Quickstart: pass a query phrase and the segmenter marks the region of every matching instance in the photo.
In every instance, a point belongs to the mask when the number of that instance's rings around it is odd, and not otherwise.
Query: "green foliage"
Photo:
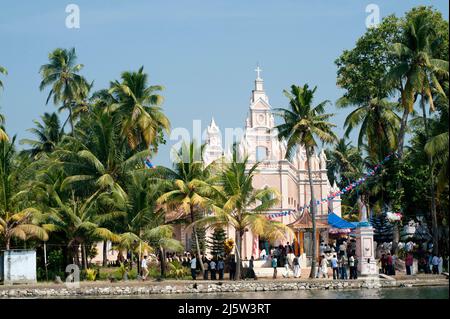
[[[89,268],[85,270],[86,272],[86,279],[89,281],[95,281],[97,275],[97,271],[98,270]]]
[[[225,241],[227,237],[226,234],[225,230],[221,227],[216,227],[213,232],[209,239],[208,243],[208,247],[211,251],[211,254],[214,256],[221,257],[225,257]]]
[[[179,262],[177,261],[173,261],[168,263],[168,270],[169,268],[168,277],[170,278],[181,279],[185,278],[188,274],[189,272],[187,267],[181,266],[183,265]]]

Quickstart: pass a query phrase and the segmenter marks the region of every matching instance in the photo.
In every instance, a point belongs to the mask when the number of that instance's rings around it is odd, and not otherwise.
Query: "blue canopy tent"
[[[352,223],[345,220],[340,217],[334,213],[333,214],[332,212],[328,214],[328,223],[330,226],[329,232],[332,233],[350,233],[353,229],[357,228],[356,227],[355,223]]]

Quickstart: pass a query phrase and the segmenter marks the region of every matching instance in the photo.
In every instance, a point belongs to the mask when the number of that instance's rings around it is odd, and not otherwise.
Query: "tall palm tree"
[[[437,191],[441,192],[448,183],[449,177],[448,170],[449,162],[448,164],[449,125],[448,120],[449,114],[448,110],[449,108],[448,97],[439,96],[436,103],[440,116],[439,120],[430,121],[431,127],[432,127],[430,136],[425,146],[425,150],[429,157],[434,159],[436,164],[441,165],[437,175]],[[448,93],[448,81],[445,85],[445,89]]]
[[[162,96],[157,93],[164,88],[158,85],[148,86],[148,78],[147,74],[143,72],[143,66],[136,72],[123,72],[121,75],[121,82],[117,81],[112,82],[109,92],[118,102],[116,106],[117,113],[120,114],[122,127],[122,134],[126,137],[131,148],[134,149],[143,141],[147,147],[151,146],[156,147],[159,139],[163,131],[167,132],[170,128],[170,123],[168,119],[164,114],[160,106],[163,100]]]
[[[177,252],[181,252],[185,249],[181,242],[173,238],[174,234],[173,226],[169,225],[160,224],[152,228],[148,227],[144,232],[143,236],[148,239],[152,247],[158,248],[160,258],[161,278],[165,278],[166,267],[165,260],[166,252],[168,251]],[[160,223],[164,223],[164,218],[161,214]]]
[[[34,121],[36,128],[32,128],[28,130],[34,135],[36,136],[36,140],[28,139],[22,139],[19,144],[27,144],[33,147],[29,150],[24,151],[37,160],[43,154],[48,154],[54,151],[57,145],[61,141],[63,134],[59,119],[56,113],[48,114],[50,113],[45,113],[41,117],[42,121],[42,125],[39,121]]]
[[[181,220],[190,219],[191,224],[196,221],[197,216],[201,215],[213,205],[211,199],[207,196],[206,191],[212,184],[214,177],[212,175],[214,163],[205,167],[203,160],[204,145],[199,147],[195,142],[188,143],[184,143],[181,148],[175,153],[176,157],[173,169],[160,166],[156,167],[153,171],[153,175],[166,180],[165,185],[161,179],[162,186],[166,191],[157,199],[157,204],[166,206],[167,213],[175,210],[180,213],[176,218]],[[194,236],[198,257],[202,255],[200,248],[196,225],[192,231]],[[202,263],[200,263],[202,270],[204,270]]]
[[[343,184],[349,181],[358,177],[360,177],[356,175],[360,172],[359,167],[363,160],[360,152],[357,148],[351,145],[351,142],[347,142],[346,138],[342,138],[335,144],[334,148],[325,150],[327,161],[328,177],[331,184],[335,181],[339,184]]]
[[[396,103],[392,103],[385,99],[373,98],[365,104],[359,106],[347,116],[344,123],[344,127],[346,127],[345,136],[348,137],[351,132],[356,127],[360,125],[358,140],[358,148],[366,143],[368,147],[369,155],[374,158],[384,158],[388,153],[396,148],[397,144],[397,137],[398,129],[401,120],[395,112],[396,107]],[[341,107],[345,107],[351,105],[345,98],[341,98],[337,105]]]
[[[430,44],[430,38],[433,33],[432,25],[425,15],[417,15],[407,22],[402,38],[402,42],[395,43],[392,48],[392,54],[400,60],[399,64],[392,68],[386,76],[386,80],[391,83],[395,87],[399,87],[401,95],[401,102],[403,113],[400,129],[398,133],[398,156],[402,158],[404,142],[409,114],[414,110],[414,103],[418,94],[424,94],[428,97],[431,108],[434,109],[434,106],[431,86],[434,86],[441,94],[445,95],[436,77],[436,74],[448,74],[448,61],[433,58],[433,49],[434,41]]]
[[[316,214],[315,197],[313,183],[313,178],[311,168],[311,157],[317,145],[317,140],[323,143],[333,143],[338,139],[332,129],[335,125],[327,121],[333,116],[325,112],[325,107],[330,101],[323,101],[313,107],[313,100],[317,87],[311,90],[306,83],[303,87],[292,85],[290,93],[284,89],[284,94],[289,100],[289,107],[276,109],[276,114],[282,118],[285,122],[275,127],[278,131],[278,138],[287,140],[286,158],[291,159],[299,147],[304,147],[306,152],[308,173],[311,197],[312,229],[314,235],[316,232]],[[317,249],[315,239],[312,242],[312,252],[313,256],[312,260],[310,278],[315,278],[316,260],[316,253]]]
[[[434,107],[432,88],[438,91],[441,95],[446,96],[436,76],[437,75],[443,75],[448,77],[448,61],[434,58],[433,53],[437,50],[433,49],[437,42],[431,40],[434,34],[434,30],[431,22],[426,15],[416,15],[409,20],[406,24],[402,42],[393,44],[393,52],[399,59],[399,64],[391,70],[387,76],[388,81],[395,83],[400,83],[401,91],[401,99],[403,110],[403,115],[399,132],[398,143],[398,154],[401,159],[403,152],[403,147],[408,115],[413,111],[415,100],[418,95],[422,96],[421,106],[424,113],[425,129],[427,130],[425,106],[425,98],[427,98],[432,111]],[[433,241],[435,252],[438,250],[436,209],[434,191],[435,187],[433,177],[431,176],[432,182],[430,186],[431,198],[431,211],[434,237]],[[430,174],[432,174],[432,157],[430,157]],[[395,242],[393,247],[397,247]]]
[[[99,208],[101,205],[102,198],[107,198],[109,194],[97,192],[87,199],[76,199],[72,191],[72,197],[63,201],[58,190],[52,188],[49,194],[54,203],[54,207],[48,208],[53,212],[48,219],[50,223],[55,226],[51,229],[56,232],[63,232],[68,241],[67,246],[72,258],[76,258],[77,264],[82,265],[85,270],[88,267],[87,262],[87,248],[92,243],[101,240],[119,241],[119,236],[113,233],[107,228],[99,226],[101,223],[108,219],[116,218],[117,214],[114,210],[105,214],[99,215]],[[78,250],[81,245],[82,262],[78,262]]]
[[[48,239],[48,235],[45,229],[39,225],[41,212],[37,208],[25,201],[19,200],[20,186],[19,177],[22,173],[21,166],[16,157],[14,146],[15,137],[11,141],[0,141],[0,234],[5,244],[7,250],[9,250],[11,245],[11,239],[16,238],[23,240],[31,238],[35,238],[46,241]]]
[[[80,194],[88,195],[98,190],[105,191],[116,191],[113,193],[121,197],[115,199],[122,203],[127,201],[127,195],[124,189],[126,175],[136,168],[136,165],[143,167],[143,161],[145,157],[149,155],[149,150],[136,151],[132,151],[124,144],[120,132],[117,119],[109,112],[102,109],[97,109],[90,112],[90,116],[82,118],[76,129],[78,139],[67,135],[62,142],[60,147],[54,152],[54,156],[62,166],[67,175],[67,177],[61,185],[62,188],[69,187],[75,190]]]
[[[47,105],[49,101],[53,96],[53,103],[57,105],[62,102],[62,106],[58,110],[67,110],[69,113],[68,121],[70,121],[72,136],[74,132],[74,116],[73,111],[75,103],[86,96],[86,91],[89,86],[84,77],[79,74],[80,70],[83,68],[83,64],[76,64],[77,55],[74,48],[68,50],[59,48],[52,51],[49,55],[49,63],[42,65],[39,72],[40,72],[42,79],[39,87],[41,91],[50,86],[51,87],[46,101]],[[66,121],[63,126],[64,127],[67,121]]]
[[[249,168],[248,157],[240,158],[236,147],[235,147],[231,163],[225,166],[223,172],[218,181],[218,185],[207,189],[212,192],[215,203],[213,210],[213,215],[204,217],[193,224],[203,224],[212,227],[224,227],[231,224],[235,231],[236,255],[236,278],[241,280],[242,268],[242,240],[246,231],[251,230],[254,235],[263,235],[269,240],[273,240],[285,238],[287,234],[293,235],[293,231],[286,225],[282,223],[270,220],[263,214],[275,206],[279,201],[279,194],[277,190],[272,188],[256,189],[253,186],[253,179],[259,163],[254,164]]]

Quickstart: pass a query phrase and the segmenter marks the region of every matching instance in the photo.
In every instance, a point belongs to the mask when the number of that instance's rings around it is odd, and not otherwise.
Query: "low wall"
[[[343,281],[339,280],[301,281],[250,281],[222,282],[201,282],[195,283],[191,282],[157,283],[137,283],[129,284],[125,282],[111,285],[105,282],[92,283],[88,286],[72,289],[67,288],[63,285],[58,287],[46,288],[27,288],[1,287],[0,292],[0,298],[39,297],[37,298],[72,296],[106,296],[129,295],[170,294],[199,293],[238,292],[271,291],[294,290],[329,289],[329,290],[358,289],[373,289],[399,287],[406,287],[432,285],[448,285],[448,280],[435,280],[426,282],[415,280],[404,281],[386,280],[374,279],[376,280],[363,280]]]

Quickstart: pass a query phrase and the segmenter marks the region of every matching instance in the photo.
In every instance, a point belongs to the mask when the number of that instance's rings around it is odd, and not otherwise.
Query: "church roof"
[[[298,230],[299,229],[312,229],[312,218],[308,210],[304,210],[301,216],[295,221],[288,226],[290,226],[294,229]],[[322,228],[328,228],[328,224],[324,222],[316,220],[316,227],[317,229]]]

